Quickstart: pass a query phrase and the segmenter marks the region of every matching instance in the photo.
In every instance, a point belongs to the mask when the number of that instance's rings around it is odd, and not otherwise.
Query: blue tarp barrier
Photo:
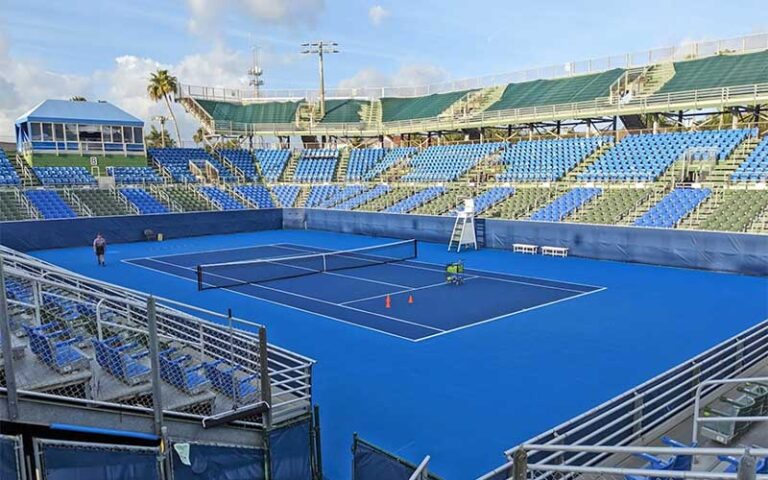
[[[754,275],[768,275],[768,243],[764,235],[665,229],[486,219],[484,223],[484,245],[491,248],[511,249],[514,243],[567,247],[571,256],[740,273]],[[328,210],[285,209],[283,213],[283,227],[287,229],[302,228],[397,238],[415,238],[419,240],[447,243],[454,223],[453,217],[445,217]]]
[[[377,447],[355,436],[353,439],[353,469],[352,480],[376,480],[380,479],[395,480],[408,480],[415,471],[417,466]],[[439,478],[429,473],[429,479],[439,479]]]
[[[173,480],[261,480],[265,479],[264,462],[264,453],[262,449],[198,444],[189,444],[189,465],[185,464],[174,447],[172,451]]]
[[[41,446],[44,470],[44,479],[49,480],[70,480],[91,479],[114,480],[132,480],[136,479],[149,480],[160,478],[158,461],[159,453],[157,449],[123,447],[119,446],[106,446],[99,444],[49,444],[43,443]]]
[[[97,232],[101,232],[110,243],[136,242],[145,240],[144,231],[149,229],[156,233],[162,233],[166,239],[219,234],[225,234],[276,229],[282,228],[282,213],[280,209],[264,209],[220,212],[206,212],[148,215],[79,218],[75,219],[21,221],[0,223],[0,243],[9,247],[23,252],[42,249],[74,247],[91,245]]]
[[[20,472],[23,466],[19,464],[19,459],[20,457],[17,452],[17,449],[21,447],[18,439],[10,437],[0,436],[0,479],[5,480],[14,480],[20,478]]]
[[[310,420],[270,432],[270,456],[272,476],[272,480],[312,480],[311,455]]]

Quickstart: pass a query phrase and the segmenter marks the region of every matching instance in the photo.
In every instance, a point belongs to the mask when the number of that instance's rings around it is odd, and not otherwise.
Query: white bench
[[[542,255],[547,255],[555,257],[555,256],[560,257],[567,257],[568,253],[568,248],[564,247],[546,246],[542,246],[541,251],[542,249]]]
[[[515,243],[513,246],[513,252],[519,253],[534,254],[538,253],[538,246],[534,245],[526,244]]]

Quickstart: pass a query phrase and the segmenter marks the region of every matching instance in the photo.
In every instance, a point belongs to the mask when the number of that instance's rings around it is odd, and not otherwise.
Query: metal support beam
[[[7,392],[7,412],[9,420],[14,421],[18,419],[18,397],[12,350],[12,340],[5,285],[4,260],[0,255],[0,334],[2,342],[2,350],[4,362],[5,379]]]
[[[156,312],[156,301],[154,297],[150,296],[147,301],[147,313],[149,340],[149,344],[151,367],[152,394],[155,434],[162,435],[163,419],[163,410],[161,386],[160,374],[159,353]]]

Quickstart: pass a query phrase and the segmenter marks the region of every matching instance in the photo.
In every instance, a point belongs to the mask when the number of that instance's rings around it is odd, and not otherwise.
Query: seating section
[[[76,197],[85,205],[93,216],[129,215],[135,213],[127,205],[118,199],[117,194],[114,190],[86,189],[80,189],[75,192]]]
[[[151,195],[145,190],[141,188],[123,188],[119,191],[127,200],[137,208],[140,214],[155,214],[168,213],[168,208]]]
[[[150,167],[107,167],[107,174],[114,177],[115,183],[120,185],[141,184],[161,184],[165,182],[154,169]]]
[[[346,174],[347,181],[360,181],[366,178],[367,173],[377,164],[380,163],[387,151],[382,148],[363,148],[361,149],[353,149],[350,153],[349,162]]]
[[[717,208],[699,224],[698,229],[708,230],[742,232],[747,230],[760,214],[768,209],[768,190],[740,190],[723,192],[724,198]]]
[[[76,218],[77,214],[72,209],[55,191],[49,190],[27,190],[24,193],[35,208],[44,219],[55,219]]]
[[[610,86],[624,74],[624,69],[613,69],[601,73],[582,75],[552,80],[542,79],[526,82],[509,84],[505,89],[500,99],[489,107],[486,111],[493,111],[562,104],[589,101],[597,98],[609,96]]]
[[[60,374],[64,374],[88,368],[89,359],[76,345],[83,340],[67,328],[61,328],[57,322],[50,322],[34,327],[27,325],[22,326],[27,335],[30,349],[35,356],[43,363]]]
[[[648,227],[672,228],[681,220],[690,213],[703,201],[710,195],[711,191],[707,188],[696,189],[690,188],[675,188],[659,202],[637,220],[635,221],[634,225]]]
[[[85,167],[33,167],[33,171],[40,181],[43,186],[63,186],[86,185],[96,185],[96,180],[88,171]]]
[[[578,176],[579,181],[635,181],[642,182],[653,181],[663,173],[690,148],[716,148],[718,152],[718,159],[723,161],[749,135],[756,133],[754,130],[743,129],[739,130],[715,130],[709,131],[630,135],[626,137]]]
[[[739,55],[719,55],[702,59],[678,62],[674,63],[675,75],[659,89],[657,93],[664,93],[742,85],[751,85],[764,83],[768,72],[768,50],[759,52]]]
[[[184,212],[209,211],[213,209],[213,206],[200,195],[197,190],[181,186],[176,186],[163,189],[163,191],[167,193],[170,200],[176,203]]]
[[[768,136],[766,136],[755,148],[749,156],[737,169],[732,176],[732,180],[742,182],[764,182],[768,181]]]
[[[539,221],[560,222],[566,217],[602,192],[602,189],[598,188],[577,187],[556,199],[551,203],[533,213],[530,220]]]
[[[0,185],[17,186],[21,184],[21,180],[10,161],[3,150],[0,148]]]
[[[30,218],[29,214],[20,202],[21,193],[17,190],[0,190],[0,220],[6,221],[21,220]]]
[[[235,188],[238,193],[239,193],[252,203],[258,206],[258,208],[276,208],[268,189],[262,185],[242,185]]]
[[[260,166],[262,174],[267,182],[276,182],[282,173],[291,156],[291,151],[283,149],[258,149],[253,153]]]
[[[126,385],[136,385],[150,382],[149,349],[137,342],[126,341],[119,336],[113,336],[103,340],[91,339],[94,349],[96,361],[103,370]]]
[[[590,202],[586,208],[573,218],[568,219],[580,223],[601,224],[615,224],[622,220],[650,194],[651,189],[625,188],[615,188],[613,189],[604,189],[602,194],[597,198]]]
[[[386,151],[379,161],[373,164],[365,173],[363,177],[364,180],[369,181],[373,180],[405,158],[410,157],[416,154],[418,150],[414,147],[396,147]]]
[[[308,208],[317,208],[326,200],[340,191],[341,187],[334,185],[319,185],[311,187],[304,206]]]
[[[277,198],[280,206],[285,208],[292,207],[296,204],[296,200],[300,191],[300,187],[295,185],[277,185],[272,188],[273,192]]]
[[[506,170],[496,176],[498,181],[520,182],[529,181],[555,181],[559,179],[596,150],[601,144],[612,141],[610,137],[596,137],[592,138],[575,138],[555,140],[522,141],[506,147],[501,159],[506,166]]]
[[[210,164],[216,169],[221,180],[227,182],[231,182],[236,180],[236,178],[229,169],[226,168],[223,163],[213,157],[202,148],[163,148],[159,149],[148,149],[149,154],[157,161],[159,165],[167,170],[175,181],[180,182],[196,182],[197,180],[190,168],[190,163],[197,165],[201,170],[205,171],[206,163]]]
[[[350,198],[358,195],[365,191],[366,187],[359,185],[350,185],[341,188],[324,200],[318,205],[321,208],[330,208]]]
[[[360,194],[349,198],[331,208],[342,210],[353,210],[363,205],[384,195],[390,191],[390,187],[386,185],[380,184],[372,188],[361,192]]]
[[[383,211],[390,213],[406,213],[411,211],[445,193],[447,188],[440,186],[434,186],[425,188],[387,208]]]
[[[245,177],[246,181],[257,181],[258,177],[254,160],[250,153],[246,150],[242,149],[221,149],[218,153],[226,160],[242,172]]]
[[[272,123],[281,124],[294,123],[297,109],[303,101],[265,102],[243,104],[209,100],[197,99],[197,103],[208,113],[214,121],[224,123],[257,124]]]
[[[489,209],[513,195],[515,191],[515,189],[511,187],[491,187],[474,198],[475,213],[479,215],[483,213]]]
[[[209,186],[200,187],[200,192],[221,210],[238,210],[245,209],[245,206],[226,192],[216,187]]]
[[[294,176],[294,180],[300,182],[328,182],[332,180],[338,160],[339,154],[338,150],[334,149],[308,149],[303,151],[302,155],[298,162]]]
[[[412,171],[402,177],[403,181],[427,182],[432,181],[452,181],[457,179],[472,168],[481,160],[502,148],[504,144],[498,143],[487,143],[483,144],[466,144],[429,147],[411,159]]]
[[[513,194],[506,200],[485,212],[485,215],[491,217],[498,217],[510,219],[515,219],[527,217],[532,212],[550,201],[554,193],[554,188],[516,188]]]
[[[381,98],[382,118],[382,122],[389,122],[436,117],[445,111],[453,104],[469,93],[471,90],[454,92],[441,93],[418,97],[402,98]]]

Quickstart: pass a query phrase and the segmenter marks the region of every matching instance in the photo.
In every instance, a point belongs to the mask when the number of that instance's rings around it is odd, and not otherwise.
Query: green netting
[[[596,98],[609,96],[610,86],[624,73],[624,69],[614,69],[605,72],[560,79],[548,80],[536,80],[528,82],[509,84],[499,100],[488,108],[489,111],[580,102],[592,100]]]
[[[740,85],[748,85],[768,82],[768,51],[741,55],[724,55],[675,63],[675,74],[657,93],[663,93]]]
[[[146,167],[148,163],[146,156],[123,156],[122,154],[104,155],[87,155],[65,154],[58,155],[52,154],[34,153],[31,158],[30,164],[35,167],[81,167],[90,168],[92,164],[90,160],[92,156],[96,156],[98,160],[98,165],[103,168],[113,166]]]
[[[215,121],[222,121],[247,124],[270,123],[277,123],[281,124],[294,122],[297,109],[302,101],[273,102],[249,104],[246,105],[226,102],[198,99],[197,102]]]
[[[363,105],[368,102],[358,100],[344,99],[326,100],[326,112],[325,116],[320,123],[357,123],[361,122],[360,111]]]
[[[436,117],[472,90],[435,94],[426,96],[409,98],[382,98],[381,101],[383,122],[387,122],[405,120]]]

